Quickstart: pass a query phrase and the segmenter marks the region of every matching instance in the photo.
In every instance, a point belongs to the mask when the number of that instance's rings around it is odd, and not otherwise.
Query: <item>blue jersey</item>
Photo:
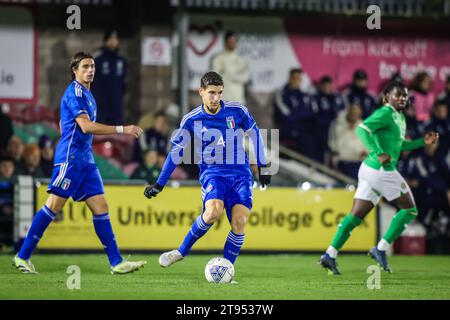
[[[167,158],[157,183],[164,186],[177,164],[181,163],[181,157],[185,154],[187,147],[193,143],[193,161],[200,166],[200,181],[206,177],[211,176],[234,177],[238,176],[252,178],[252,172],[250,168],[248,156],[245,151],[244,138],[247,134],[252,141],[255,148],[255,153],[258,166],[265,165],[264,144],[255,121],[246,107],[236,102],[221,101],[221,108],[218,113],[212,115],[205,112],[203,104],[184,116],[177,131],[171,139],[172,149]]]
[[[92,122],[96,122],[96,111],[97,109],[96,102],[90,91],[77,81],[73,81],[67,88],[61,100],[61,137],[55,152],[54,164],[57,165],[75,161],[79,163],[95,163],[92,152],[92,146],[93,134],[84,134],[75,119],[82,114],[87,114]]]

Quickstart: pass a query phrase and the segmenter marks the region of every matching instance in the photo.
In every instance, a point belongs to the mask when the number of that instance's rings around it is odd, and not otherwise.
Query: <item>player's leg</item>
[[[340,221],[338,228],[329,247],[327,249],[324,255],[322,255],[318,263],[335,275],[339,275],[341,274],[337,266],[336,260],[338,253],[350,236],[352,230],[361,224],[365,216],[373,209],[374,205],[371,201],[355,198],[351,212]]]
[[[390,246],[402,233],[405,230],[406,226],[416,218],[418,213],[412,193],[405,181],[398,172],[395,172],[395,181],[386,187],[386,199],[394,204],[400,209],[393,218],[387,230],[378,244],[369,251],[369,255],[378,262],[385,271],[392,272],[392,270],[388,265],[386,252]]]
[[[364,218],[374,207],[378,202],[381,196],[372,188],[371,184],[375,184],[373,181],[373,172],[366,165],[362,164],[358,174],[358,187],[355,193],[353,205],[351,212],[344,217],[340,222],[337,230],[330,245],[327,249],[325,254],[320,257],[319,264],[326,268],[336,275],[340,274],[339,270],[337,269],[336,258],[340,249],[341,249],[350,236],[352,230],[361,224]]]
[[[121,256],[119,250],[110,220],[108,208],[106,200],[103,194],[99,194],[86,199],[86,203],[89,208],[93,214],[93,222],[96,233],[101,242],[108,257],[111,266],[113,267],[117,265],[123,261]]]
[[[352,209],[340,222],[337,229],[330,246],[327,250],[327,252],[332,258],[336,258],[338,252],[349,238],[352,230],[361,224],[364,217],[374,208],[374,204],[371,201],[360,199],[355,198]]]
[[[197,217],[192,226],[178,250],[184,258],[188,254],[191,249],[195,242],[208,232],[211,227],[220,217],[223,212],[224,208],[224,204],[223,200],[217,199],[210,199],[205,202],[204,209],[203,213]]]
[[[42,208],[37,213],[34,217],[30,228],[22,246],[18,253],[14,259],[14,265],[20,270],[25,273],[35,273],[34,267],[29,260],[40,239],[41,239],[45,231],[53,220],[55,219],[56,213],[59,213],[65,205],[67,199],[54,194],[50,194]]]
[[[111,223],[109,213],[107,202],[104,193],[103,184],[100,173],[95,164],[90,164],[85,167],[85,174],[74,196],[74,201],[85,201],[87,205],[93,214],[93,222],[95,231],[103,246],[111,266],[111,273],[126,273],[135,271],[144,265],[145,261],[134,262],[128,261],[123,261],[118,246]]]
[[[234,264],[236,259],[239,254],[245,239],[245,226],[250,212],[249,208],[241,204],[237,204],[232,207],[231,212],[231,229],[228,234],[224,247],[224,257]]]
[[[194,243],[204,235],[206,234],[211,227],[220,217],[223,212],[224,208],[224,204],[223,200],[217,199],[210,199],[205,202],[204,209],[203,213],[197,217],[192,226],[178,250],[184,258],[188,253],[189,253]]]
[[[110,217],[108,211],[108,206],[105,198],[103,194],[95,195],[86,199],[86,203],[93,214],[93,222],[95,231],[103,246],[111,266],[111,274],[123,274],[132,272],[142,267],[146,264],[146,261],[139,261],[135,262],[131,261],[124,261],[121,256],[110,220]]]
[[[231,225],[231,229],[227,237],[224,247],[224,257],[234,264],[236,259],[239,254],[245,239],[245,226],[252,207],[252,201],[253,179],[252,177],[238,177],[233,180],[226,198],[225,204],[227,211],[227,217]]]
[[[159,262],[162,267],[167,267],[178,261],[182,260],[190,251],[192,247],[196,242],[198,240],[206,234],[213,224],[213,223],[219,219],[223,211],[223,201],[219,199],[209,199],[204,205],[204,212],[198,216],[192,225],[179,248],[175,250],[165,252],[159,257]]]
[[[178,261],[182,260],[190,251],[195,242],[207,233],[215,221],[219,219],[224,209],[224,201],[226,193],[226,179],[219,177],[212,177],[204,182],[201,189],[203,205],[203,211],[195,220],[179,248],[171,251],[165,252],[159,257],[159,262],[162,267],[167,267]]]

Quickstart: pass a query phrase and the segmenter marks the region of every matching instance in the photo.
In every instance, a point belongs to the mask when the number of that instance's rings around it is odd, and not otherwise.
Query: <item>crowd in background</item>
[[[273,93],[273,127],[280,130],[280,144],[356,179],[359,167],[366,154],[366,149],[355,133],[356,127],[376,109],[382,105],[382,90],[387,83],[380,84],[379,91],[375,94],[368,92],[368,76],[364,69],[355,70],[351,82],[347,87],[336,90],[331,76],[325,75],[319,79],[312,90],[304,91],[302,85],[305,75],[302,69],[297,68],[289,71],[287,84]],[[428,131],[437,131],[440,135],[439,143],[411,152],[402,152],[398,169],[408,182],[413,192],[419,211],[418,220],[428,228],[428,233],[435,237],[450,236],[450,196],[450,75],[447,79],[445,90],[436,98],[432,92],[432,78],[425,72],[418,72],[412,81],[407,83],[410,90],[410,100],[404,112],[407,124],[406,139],[420,138]],[[0,112],[0,234],[11,234],[11,230],[3,230],[6,224],[1,221],[11,221],[13,209],[12,199],[15,175],[30,175],[37,178],[50,178],[53,170],[53,155],[57,141],[52,141],[45,135],[40,136],[38,143],[24,145],[20,137],[14,134],[12,119]],[[104,38],[105,45],[95,56],[97,68],[96,83],[93,87],[98,106],[98,119],[113,125],[123,123],[123,97],[127,65],[125,58],[118,54],[119,39],[116,31],[107,31]],[[162,110],[152,115],[149,126],[132,147],[131,161],[135,164],[127,175],[131,179],[141,179],[150,184],[156,182],[165,160],[169,147],[169,127],[166,113]],[[211,68],[227,77],[227,89],[224,93],[224,100],[245,100],[245,88],[250,71],[245,61],[237,53],[237,36],[232,32],[226,32],[224,50],[212,59]],[[190,165],[177,166],[172,179],[197,179],[198,166]],[[113,106],[111,110],[105,109],[103,100],[110,90],[104,87],[112,83],[117,96],[106,104]],[[399,74],[394,74],[389,81],[402,80]],[[0,244],[6,242],[0,239]]]
[[[367,152],[364,146],[355,133],[356,127],[376,109],[382,105],[383,85],[377,95],[373,95],[367,91],[368,77],[365,71],[361,69],[354,72],[352,84],[340,92],[334,91],[332,78],[324,75],[318,83],[314,93],[303,92],[299,87],[304,72],[300,69],[292,69],[287,84],[275,94],[273,112],[275,127],[280,129],[280,143],[306,156],[331,167],[357,180],[359,167]],[[450,75],[447,79],[445,90],[436,97],[432,92],[432,78],[425,72],[418,72],[409,84],[410,100],[404,112],[407,125],[406,139],[420,139],[427,131],[437,131],[440,136],[439,142],[414,151],[402,152],[398,169],[410,185],[419,210],[418,220],[427,228],[429,237],[433,242],[443,237],[445,245],[438,251],[450,253],[450,118],[449,114],[450,102]],[[402,80],[399,74],[394,74],[389,81]]]

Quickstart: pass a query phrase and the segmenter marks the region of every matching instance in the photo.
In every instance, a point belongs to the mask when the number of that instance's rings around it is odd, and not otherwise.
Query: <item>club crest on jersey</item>
[[[232,129],[236,128],[235,127],[235,124],[234,117],[232,116],[228,117],[226,119],[227,124],[227,128]]]
[[[67,190],[69,188],[71,181],[70,179],[66,178],[65,178],[62,183],[61,187],[63,190]]]
[[[213,188],[212,184],[209,184],[205,190],[205,194],[206,193],[210,192]]]

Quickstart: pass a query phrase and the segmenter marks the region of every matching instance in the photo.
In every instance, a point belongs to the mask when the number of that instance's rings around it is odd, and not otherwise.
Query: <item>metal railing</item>
[[[343,183],[348,184],[352,184],[354,185],[358,182],[352,178],[322,164],[311,159],[284,146],[280,145],[279,148],[280,153],[285,155],[292,159],[293,159],[307,166],[311,169],[320,172],[329,176]]]

